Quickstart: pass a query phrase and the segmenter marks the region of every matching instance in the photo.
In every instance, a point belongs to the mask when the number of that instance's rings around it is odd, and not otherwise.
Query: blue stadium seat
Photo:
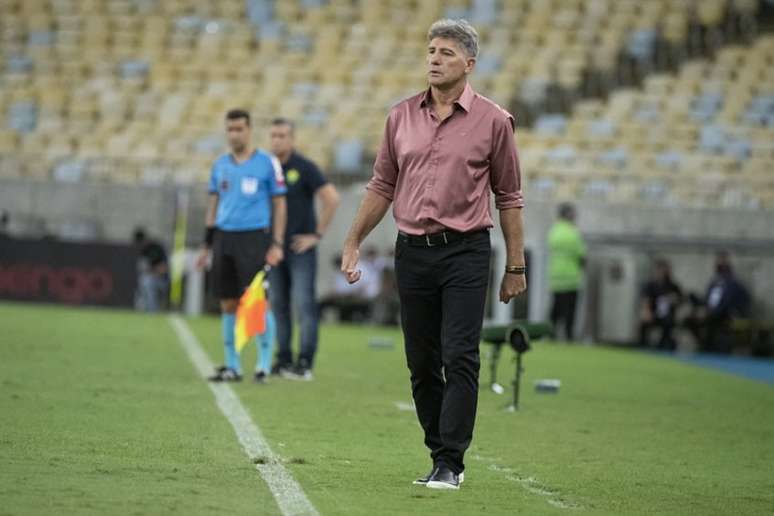
[[[567,123],[567,117],[560,114],[545,114],[547,115],[542,115],[536,120],[534,129],[537,134],[546,135],[560,135],[564,133]]]
[[[336,168],[345,173],[356,173],[360,171],[361,167],[361,162],[364,149],[363,141],[357,139],[349,139],[336,143],[334,163]]]

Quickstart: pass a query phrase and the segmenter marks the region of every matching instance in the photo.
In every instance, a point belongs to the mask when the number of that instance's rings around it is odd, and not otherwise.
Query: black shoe
[[[254,381],[255,383],[264,384],[268,383],[268,376],[266,372],[262,370],[255,372],[254,377]]]
[[[312,381],[314,378],[311,369],[302,365],[298,365],[292,369],[281,372],[282,377],[287,379],[301,381]]]
[[[232,369],[224,366],[216,367],[215,374],[207,378],[210,382],[238,382],[242,380],[242,376]]]
[[[292,364],[286,363],[275,362],[271,369],[271,375],[276,376],[283,376],[288,373],[292,371],[293,368]]]
[[[219,366],[215,367],[215,372],[212,376],[207,377],[208,381],[221,381],[216,379],[216,377],[220,377],[228,368],[225,366]]]
[[[413,481],[414,486],[415,485],[427,485],[427,484],[429,480],[433,475],[436,471],[436,468],[433,468],[426,476],[422,477],[419,478]]]
[[[459,489],[460,483],[459,475],[455,474],[451,469],[443,465],[440,465],[428,480],[427,487],[433,489],[440,489],[455,490]]]
[[[425,476],[417,479],[413,481],[413,485],[421,485],[426,486],[433,475],[436,471],[436,468],[434,468]],[[458,476],[458,481],[461,485],[464,481],[464,472],[461,472]]]

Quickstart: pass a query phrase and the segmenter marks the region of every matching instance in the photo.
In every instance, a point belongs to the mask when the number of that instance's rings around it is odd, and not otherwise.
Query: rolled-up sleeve
[[[492,153],[490,159],[490,182],[492,191],[495,196],[495,205],[498,210],[524,207],[524,202],[521,187],[521,176],[514,134],[514,118],[507,113],[505,116],[495,118],[493,124]]]
[[[373,175],[366,188],[390,201],[393,201],[398,174],[398,166],[394,151],[394,141],[396,124],[395,121],[395,111],[392,111],[388,117],[385,126],[384,136],[374,164]]]

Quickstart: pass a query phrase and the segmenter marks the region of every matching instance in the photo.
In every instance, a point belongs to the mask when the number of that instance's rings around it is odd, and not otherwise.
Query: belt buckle
[[[428,247],[434,247],[438,245],[436,244],[432,244],[430,239],[430,235],[425,233],[426,243]],[[448,240],[446,231],[442,231],[441,234],[443,238],[444,245],[448,245]]]

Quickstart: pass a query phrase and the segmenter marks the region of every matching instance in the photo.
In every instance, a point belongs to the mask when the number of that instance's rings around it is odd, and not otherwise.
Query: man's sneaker
[[[220,366],[215,369],[215,374],[207,378],[210,382],[238,382],[242,380],[242,376],[232,369],[225,366]]]
[[[219,381],[221,380],[216,380],[216,377],[218,377],[224,373],[228,368],[225,366],[218,366],[216,367],[215,368],[215,373],[207,378],[208,381]]]
[[[428,482],[435,472],[436,470],[435,468],[429,472],[426,476],[419,478],[413,481],[413,485],[418,485],[427,486]],[[464,472],[461,472],[458,476],[458,481],[461,485],[464,481]]]
[[[313,380],[313,376],[309,361],[302,357],[295,366],[290,370],[280,373],[283,378],[294,380],[307,381]]]
[[[428,480],[427,487],[433,489],[440,489],[455,490],[459,489],[460,483],[459,475],[455,474],[452,470],[445,466],[441,465],[435,471]]]
[[[297,378],[302,381],[312,381],[314,378],[311,369],[307,368],[301,367],[297,368],[295,373]]]
[[[268,377],[267,373],[263,370],[259,370],[261,371],[256,371],[254,375],[254,381],[255,383],[264,384],[268,383]]]
[[[299,381],[312,381],[314,378],[311,369],[303,366],[304,365],[298,365],[291,370],[281,373],[282,377],[287,379]]]
[[[413,481],[414,486],[415,485],[421,485],[426,486],[430,478],[432,477],[436,470],[436,468],[434,468],[426,475],[427,476],[421,477]]]
[[[276,362],[271,369],[271,375],[277,376],[281,376],[285,377],[288,373],[292,372],[292,364],[287,364]]]
[[[283,378],[290,380],[297,381],[312,381],[314,378],[312,371],[308,369],[298,370],[300,369],[295,369],[281,373]]]

